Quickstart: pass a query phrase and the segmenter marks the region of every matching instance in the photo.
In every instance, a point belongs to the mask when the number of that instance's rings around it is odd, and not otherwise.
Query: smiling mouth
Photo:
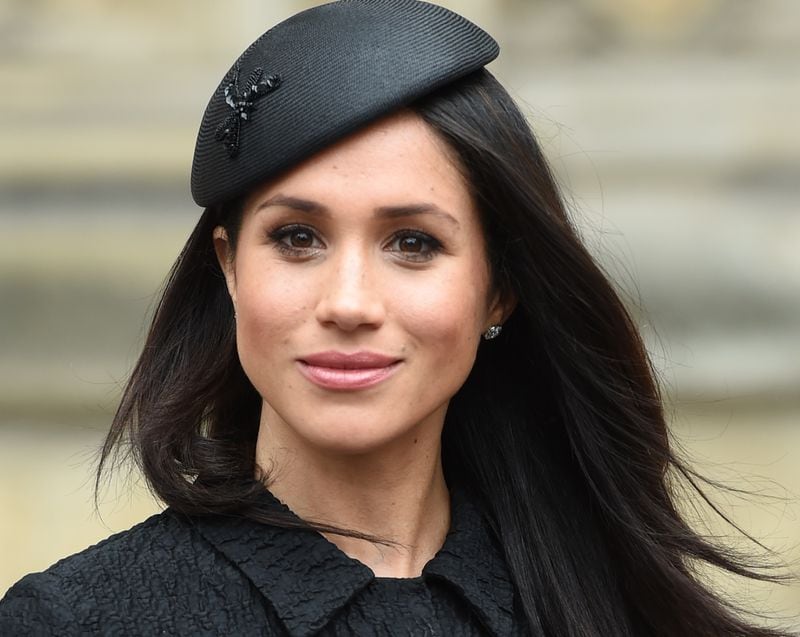
[[[369,352],[358,352],[351,354],[346,354],[338,352],[324,352],[305,357],[297,361],[301,374],[312,383],[322,388],[334,390],[357,390],[375,386],[392,376],[403,360]]]

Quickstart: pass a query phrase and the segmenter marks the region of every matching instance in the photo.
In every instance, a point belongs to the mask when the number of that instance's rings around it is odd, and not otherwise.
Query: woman
[[[506,92],[483,67],[498,54],[492,38],[448,10],[414,0],[343,0],[299,14],[269,31],[242,54],[211,98],[198,137],[192,176],[192,195],[205,211],[171,273],[141,357],[133,372],[104,448],[101,469],[127,443],[155,492],[169,507],[164,513],[17,584],[0,605],[0,634],[312,634],[776,636],[785,633],[749,625],[700,581],[694,568],[702,561],[748,577],[766,578],[690,531],[675,509],[669,476],[694,477],[673,455],[652,370],[634,324],[611,286],[579,241],[529,127]]]

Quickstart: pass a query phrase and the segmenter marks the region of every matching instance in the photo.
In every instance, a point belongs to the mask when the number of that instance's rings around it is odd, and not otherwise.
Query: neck
[[[326,533],[326,538],[346,554],[368,566],[379,577],[415,577],[442,546],[450,524],[450,499],[442,470],[439,431],[426,444],[418,433],[405,442],[397,441],[379,450],[357,455],[332,453],[280,439],[280,434],[263,423],[259,432],[256,458],[258,466],[268,471],[268,481],[271,492],[303,519],[363,533],[394,543],[389,546],[340,535]]]

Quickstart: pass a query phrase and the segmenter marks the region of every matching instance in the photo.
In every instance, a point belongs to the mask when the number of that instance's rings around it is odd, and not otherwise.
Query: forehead
[[[375,206],[425,201],[449,210],[453,214],[472,215],[474,207],[465,178],[453,151],[418,115],[410,111],[401,111],[378,121],[307,159],[293,169],[255,189],[246,200],[245,210],[251,209],[262,201],[277,194],[301,197],[335,204]]]

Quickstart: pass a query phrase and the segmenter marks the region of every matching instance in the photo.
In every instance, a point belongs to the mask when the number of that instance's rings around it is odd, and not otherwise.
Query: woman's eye
[[[425,249],[424,241],[420,238],[415,236],[406,236],[408,237],[403,237],[398,240],[398,247],[401,252],[406,252],[419,253]]]
[[[403,258],[414,261],[425,261],[431,259],[442,247],[441,243],[433,237],[420,231],[405,230],[395,234],[388,245],[388,250],[399,253]]]
[[[288,234],[284,241],[295,248],[307,248],[312,246],[314,238],[312,234],[306,230],[295,230]]]
[[[299,254],[320,248],[322,244],[312,229],[304,226],[294,225],[279,228],[271,232],[269,236],[270,238],[282,252],[294,255]]]

